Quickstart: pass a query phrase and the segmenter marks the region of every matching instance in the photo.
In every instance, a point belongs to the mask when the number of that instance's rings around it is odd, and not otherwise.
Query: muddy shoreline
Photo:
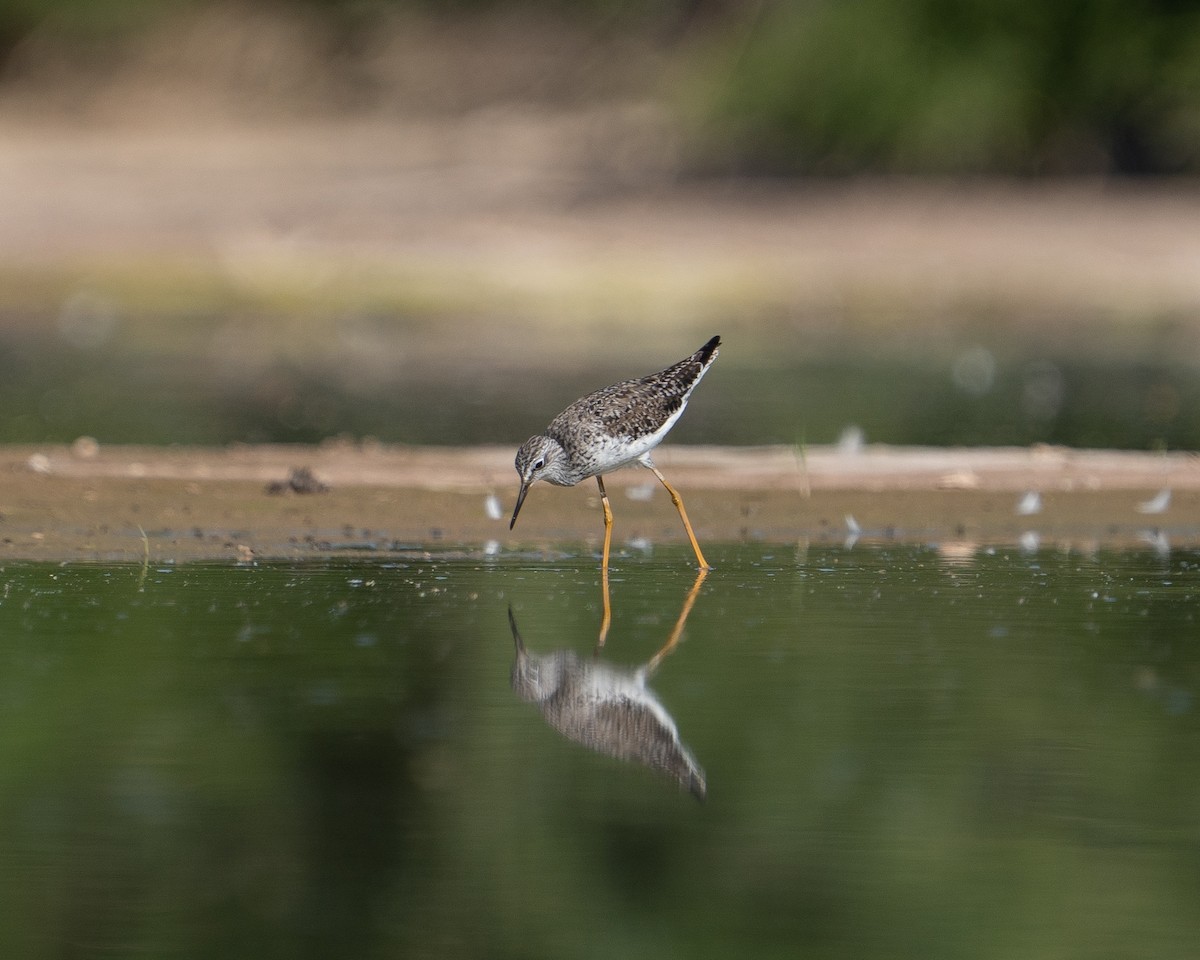
[[[319,446],[234,446],[222,448],[101,447],[87,442],[66,446],[0,447],[0,560],[179,562],[210,560],[237,561],[450,553],[485,556],[598,547],[602,525],[594,486],[534,488],[514,532],[507,528],[516,484],[510,447],[444,448],[331,443]],[[1200,459],[1193,455],[1035,448],[918,449],[870,446],[860,449],[663,447],[656,460],[684,495],[699,537],[706,543],[757,541],[786,544],[888,541],[932,544],[952,555],[992,544],[1052,545],[1065,549],[1194,547],[1200,544]],[[616,515],[614,547],[643,553],[657,545],[682,545],[682,531],[668,498],[647,471],[627,468],[606,480]],[[308,468],[325,492],[294,493],[285,484],[295,468]]]

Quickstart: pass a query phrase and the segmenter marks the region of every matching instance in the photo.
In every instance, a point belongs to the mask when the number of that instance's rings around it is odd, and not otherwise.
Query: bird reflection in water
[[[526,649],[510,606],[509,619],[517,656],[512,671],[512,686],[522,699],[536,703],[550,726],[569,739],[599,753],[640,764],[669,777],[702,801],[706,795],[706,776],[688,749],[681,741],[674,721],[646,682],[677,645],[708,570],[701,570],[686,597],[680,614],[665,644],[645,663],[635,668],[621,668],[598,660],[600,643],[592,659],[581,658],[567,649],[539,655]]]

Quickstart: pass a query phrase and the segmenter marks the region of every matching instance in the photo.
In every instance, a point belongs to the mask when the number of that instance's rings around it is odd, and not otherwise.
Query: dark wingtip
[[[707,362],[716,351],[721,344],[721,337],[718,335],[712,337],[697,353],[698,359],[702,362]]]

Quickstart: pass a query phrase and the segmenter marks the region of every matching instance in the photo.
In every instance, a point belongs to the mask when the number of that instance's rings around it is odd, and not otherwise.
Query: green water
[[[0,946],[4,957],[1003,957],[1194,957],[1200,935],[1200,729],[1195,697],[1200,674],[1200,555],[986,553],[956,564],[922,548],[787,550],[711,545],[718,568],[701,586],[680,640],[649,683],[708,780],[703,804],[652,770],[601,755],[563,737],[513,691],[509,606],[531,654],[568,649],[590,664],[600,616],[598,574],[592,557],[235,566],[6,565],[0,573]],[[599,661],[616,671],[644,663],[671,634],[693,580],[682,551],[614,570],[612,629]]]

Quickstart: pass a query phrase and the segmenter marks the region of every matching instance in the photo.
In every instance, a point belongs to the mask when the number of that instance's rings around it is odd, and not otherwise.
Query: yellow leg
[[[695,553],[699,566],[701,570],[710,570],[714,568],[706,561],[693,531],[684,507],[682,499],[678,493],[668,482],[659,470],[654,465],[647,464],[669,493],[673,503],[677,509],[684,525],[687,535]]]
[[[602,556],[602,592],[603,614],[597,647],[603,647],[611,624],[611,608],[609,584],[609,561],[613,516],[602,478],[599,474],[596,478],[599,488],[604,517],[605,529]]]
[[[661,662],[674,648],[678,643],[686,622],[696,601],[700,588],[708,574],[709,568],[702,567],[698,572],[697,576],[685,599],[679,616],[667,640],[648,662],[647,669],[648,674],[653,674]]]

